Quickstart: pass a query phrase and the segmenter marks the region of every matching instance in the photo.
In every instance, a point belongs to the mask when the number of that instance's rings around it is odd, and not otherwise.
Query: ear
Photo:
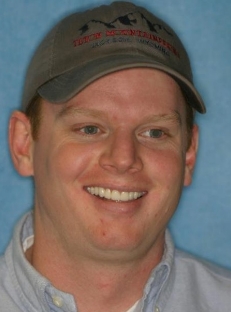
[[[31,127],[30,122],[27,116],[23,113],[19,111],[16,111],[11,114],[9,125],[9,142],[10,150],[13,162],[15,167],[19,174],[25,176],[29,176],[33,175],[33,141],[31,133]]]
[[[193,171],[195,166],[197,153],[199,136],[199,130],[197,125],[194,125],[192,131],[192,136],[191,143],[186,153],[185,165],[185,169],[184,186],[187,186],[191,184],[192,180]]]

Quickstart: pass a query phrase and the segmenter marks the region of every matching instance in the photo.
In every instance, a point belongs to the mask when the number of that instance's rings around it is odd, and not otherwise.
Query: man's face
[[[33,173],[35,180],[35,200],[36,228],[39,235],[51,240],[58,248],[65,249],[70,253],[85,256],[106,257],[138,257],[163,245],[164,230],[178,203],[183,185],[190,184],[191,172],[195,158],[195,149],[187,147],[185,102],[180,89],[173,79],[160,71],[149,69],[130,69],[111,74],[100,79],[90,85],[66,104],[55,105],[42,100],[42,118],[38,141],[33,142]],[[192,142],[196,141],[196,131],[194,131]]]

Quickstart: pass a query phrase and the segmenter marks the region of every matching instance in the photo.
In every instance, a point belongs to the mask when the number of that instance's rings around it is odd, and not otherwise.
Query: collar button
[[[52,299],[53,302],[55,306],[59,307],[60,309],[63,305],[63,299],[62,298],[57,296],[53,296]]]

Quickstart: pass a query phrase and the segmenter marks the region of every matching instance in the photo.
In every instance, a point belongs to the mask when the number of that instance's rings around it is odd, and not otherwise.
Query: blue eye
[[[159,138],[163,135],[163,131],[159,129],[152,129],[148,131],[150,132],[149,133],[150,137],[155,138]]]
[[[92,135],[97,134],[99,131],[98,127],[90,125],[91,126],[86,126],[81,129],[81,132],[85,133],[83,134]]]
[[[152,138],[157,139],[162,137],[164,133],[162,130],[158,129],[152,129],[145,131],[143,134],[143,136]]]

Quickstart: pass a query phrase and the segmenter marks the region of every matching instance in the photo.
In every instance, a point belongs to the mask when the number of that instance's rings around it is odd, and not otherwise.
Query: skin
[[[10,125],[10,146],[13,160],[16,168],[21,175],[34,177],[35,185],[35,241],[33,247],[27,252],[27,257],[34,267],[45,276],[57,287],[74,295],[80,311],[125,311],[137,300],[142,297],[142,290],[152,269],[159,263],[163,254],[165,229],[178,204],[183,186],[188,186],[191,182],[193,169],[195,164],[198,138],[198,129],[194,125],[191,145],[187,150],[187,140],[185,102],[179,87],[173,79],[164,73],[153,69],[131,69],[114,73],[97,80],[65,104],[55,105],[43,100],[42,107],[42,119],[38,140],[33,142],[29,120],[23,113],[17,111],[12,114]],[[86,191],[89,186],[98,186],[120,191],[138,191],[143,193],[141,198],[127,202],[118,202],[97,197]]]

